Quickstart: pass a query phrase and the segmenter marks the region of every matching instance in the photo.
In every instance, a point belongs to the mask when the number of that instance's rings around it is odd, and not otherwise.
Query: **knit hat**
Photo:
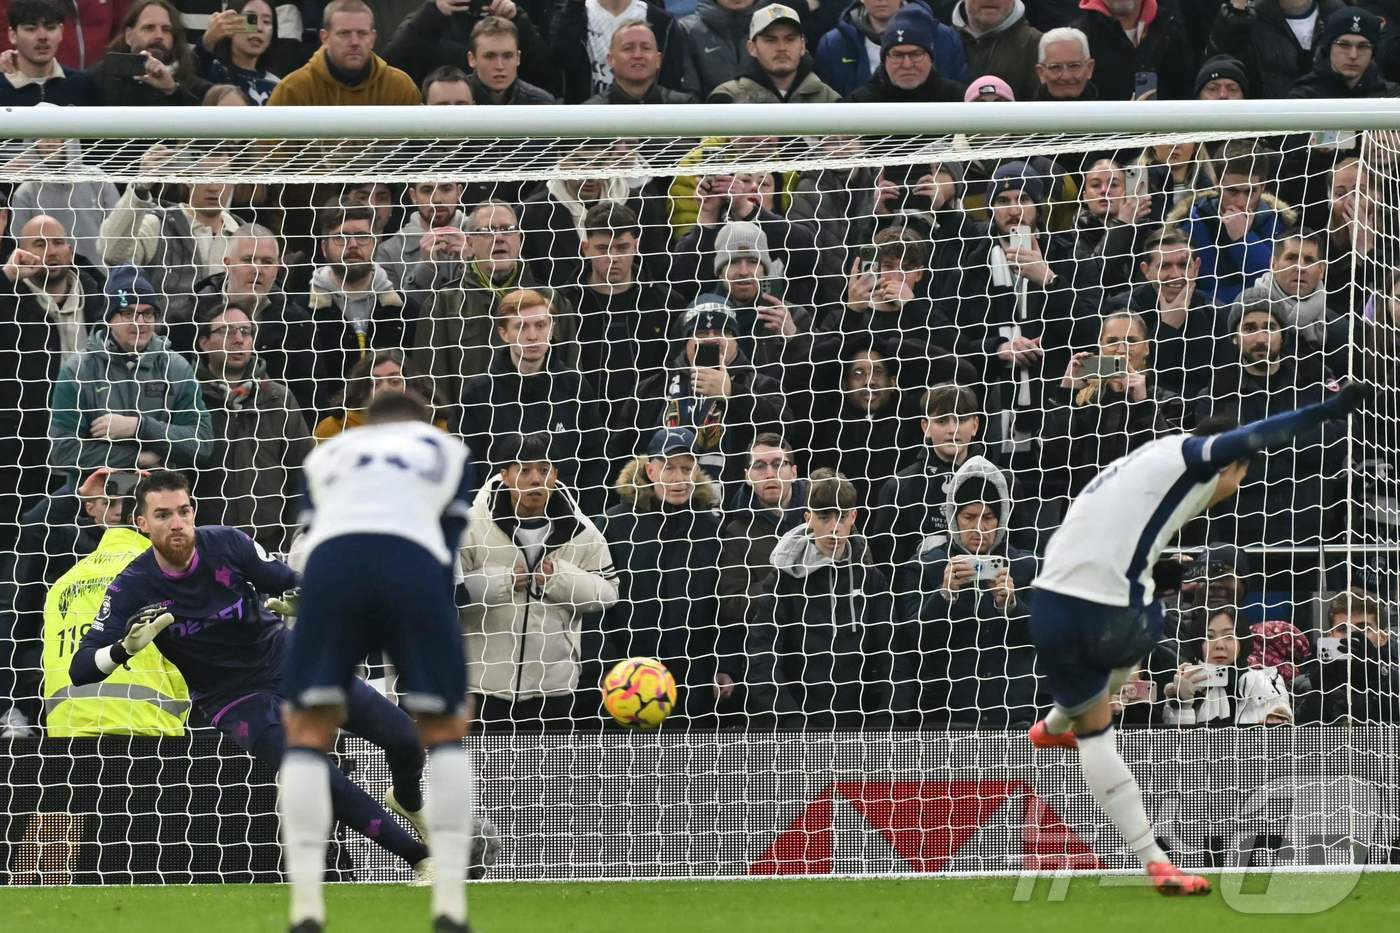
[[[765,276],[771,273],[773,264],[766,235],[757,224],[747,221],[730,221],[722,227],[716,238],[713,268],[716,276],[721,276],[724,270],[732,261],[742,258],[757,259]]]
[[[1036,204],[1045,203],[1045,182],[1027,163],[1018,161],[1003,164],[996,169],[988,183],[987,190],[987,203],[990,208],[998,196],[1006,191],[1021,190]]]
[[[1004,101],[1012,102],[1016,100],[1014,93],[1009,84],[998,76],[988,74],[973,80],[968,87],[964,97],[965,102],[975,102],[984,94],[995,94]]]
[[[934,175],[939,171],[945,171],[951,178],[954,184],[954,197],[960,203],[967,195],[966,170],[966,163],[955,161],[947,161],[937,164],[934,170]]]
[[[1238,84],[1246,98],[1251,97],[1252,91],[1244,65],[1237,59],[1227,55],[1218,55],[1206,60],[1196,76],[1192,97],[1198,97],[1205,86],[1213,80],[1230,79]]]
[[[920,4],[910,3],[901,8],[889,22],[881,40],[881,58],[882,62],[892,48],[904,45],[910,45],[923,49],[932,57],[934,53],[934,46],[937,23],[927,8]]]
[[[104,289],[108,302],[104,320],[109,321],[114,314],[131,309],[139,305],[148,305],[160,312],[162,308],[159,296],[151,284],[141,273],[137,267],[128,264],[116,267],[109,272]]]
[[[1347,35],[1356,35],[1366,38],[1374,45],[1378,43],[1383,23],[1378,16],[1357,6],[1347,6],[1335,11],[1327,18],[1320,50],[1329,49],[1337,39]]]
[[[685,312],[683,333],[691,334],[721,332],[737,337],[739,333],[737,318],[726,302],[721,298],[711,293],[701,293]]]
[[[954,514],[968,505],[975,503],[983,503],[997,515],[1000,522],[1003,517],[1000,513],[1002,506],[1001,494],[996,485],[986,478],[970,478],[958,484],[954,496]]]
[[[1297,667],[1310,658],[1312,654],[1311,646],[1306,636],[1294,625],[1283,621],[1267,621],[1250,625],[1251,640],[1247,663],[1252,667],[1276,667],[1286,683],[1291,683],[1297,671]]]

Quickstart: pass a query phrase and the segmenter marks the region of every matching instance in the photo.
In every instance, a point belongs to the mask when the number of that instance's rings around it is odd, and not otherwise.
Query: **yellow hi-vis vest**
[[[69,676],[69,666],[82,640],[101,609],[109,585],[129,563],[150,547],[150,541],[131,528],[108,528],[95,551],[81,560],[57,581],[47,594],[44,610],[43,653],[45,703],[48,735],[55,737],[97,736],[106,734],[158,736],[183,734],[190,707],[188,691],[182,675],[152,644],[98,683],[74,687]]]

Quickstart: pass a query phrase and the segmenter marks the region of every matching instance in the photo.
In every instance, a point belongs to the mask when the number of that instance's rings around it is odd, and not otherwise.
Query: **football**
[[[642,730],[656,729],[663,723],[675,705],[677,693],[674,677],[661,662],[650,658],[631,658],[618,663],[608,672],[603,682],[603,703],[609,714],[619,723],[627,727]]]

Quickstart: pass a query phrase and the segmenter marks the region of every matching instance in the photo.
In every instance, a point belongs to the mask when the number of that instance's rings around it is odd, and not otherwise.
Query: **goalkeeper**
[[[298,575],[239,530],[220,526],[194,527],[194,509],[187,480],[177,472],[159,470],[140,480],[135,490],[137,527],[150,538],[152,548],[138,557],[111,583],[91,629],[85,634],[68,669],[74,686],[100,682],[153,642],[186,679],[194,711],[266,765],[279,769],[285,745],[282,682],[291,637],[282,619],[264,609],[257,594],[282,594],[298,586]],[[421,777],[424,759],[411,718],[394,704],[357,679],[350,692],[346,730],[384,748],[394,786],[385,802],[422,832]],[[425,844],[406,832],[381,806],[336,768],[330,768],[334,815],[412,866],[422,883],[431,880],[432,869]],[[281,599],[270,599],[267,607],[287,615],[292,607]]]
[[[1359,406],[1365,394],[1363,386],[1351,383],[1324,402],[1221,432],[1221,423],[1202,422],[1193,436],[1181,434],[1160,438],[1109,464],[1079,494],[1047,548],[1032,609],[1031,634],[1055,704],[1050,714],[1031,728],[1028,738],[1036,748],[1077,747],[1086,786],[1143,864],[1155,887],[1163,894],[1206,894],[1211,888],[1206,878],[1181,873],[1158,846],[1136,781],[1116,749],[1109,699],[1162,637],[1163,615],[1156,593],[1180,587],[1181,564],[1159,558],[1165,545],[1187,521],[1234,494],[1246,475],[1251,456],[1330,420],[1341,418]]]

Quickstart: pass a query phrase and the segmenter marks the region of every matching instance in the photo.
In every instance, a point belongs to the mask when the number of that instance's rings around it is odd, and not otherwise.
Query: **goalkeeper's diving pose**
[[[271,595],[269,609],[290,610],[280,597],[298,586],[297,572],[268,554],[241,530],[220,526],[194,527],[195,511],[187,480],[177,472],[158,470],[141,479],[134,491],[137,527],[150,538],[152,547],[129,564],[110,584],[96,618],[69,666],[74,685],[100,682],[151,643],[181,672],[189,688],[195,720],[211,724],[274,770],[283,762],[285,735],[282,717],[284,665],[291,649],[290,631],[278,615],[265,609],[257,594]],[[383,748],[394,784],[387,803],[417,827],[423,822],[420,783],[425,759],[409,715],[358,679],[349,690],[346,729]],[[406,861],[425,883],[433,875],[428,849],[337,768],[329,768],[335,814],[339,819]]]
[[[1049,715],[1030,729],[1029,739],[1037,748],[1077,747],[1084,780],[1101,807],[1142,862],[1153,884],[1164,894],[1205,894],[1211,889],[1206,878],[1181,873],[1158,846],[1137,783],[1116,748],[1109,699],[1162,638],[1163,612],[1157,591],[1179,588],[1182,572],[1179,562],[1160,558],[1166,543],[1191,519],[1234,494],[1245,477],[1251,456],[1349,413],[1363,401],[1366,387],[1351,383],[1321,403],[1224,431],[1221,423],[1204,422],[1194,434],[1162,437],[1107,465],[1071,504],[1063,523],[1049,542],[1038,578],[1030,626],[1040,671],[1045,675],[1055,704]]]

